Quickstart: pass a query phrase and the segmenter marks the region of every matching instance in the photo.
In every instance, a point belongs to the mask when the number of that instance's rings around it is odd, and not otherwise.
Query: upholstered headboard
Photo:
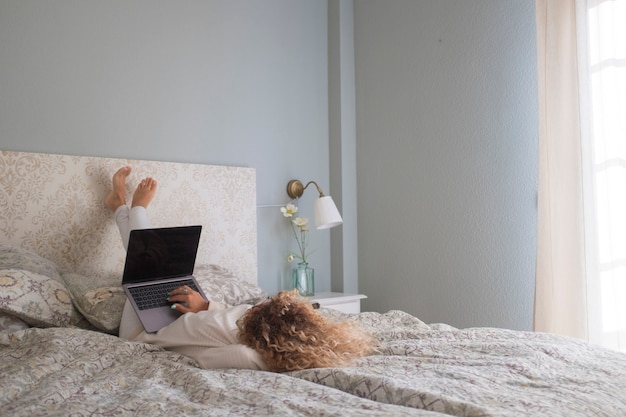
[[[148,214],[153,227],[201,224],[203,229],[196,265],[216,264],[224,267],[249,282],[257,283],[256,212],[256,185],[255,170],[251,168],[137,160],[0,151],[0,242],[31,250],[55,262],[62,271],[98,277],[121,276],[125,254],[116,225],[110,212],[103,206],[103,199],[110,189],[112,175],[120,166],[129,165],[134,169],[127,182],[128,201],[138,182],[147,175],[155,178],[159,184],[156,196],[148,208]]]

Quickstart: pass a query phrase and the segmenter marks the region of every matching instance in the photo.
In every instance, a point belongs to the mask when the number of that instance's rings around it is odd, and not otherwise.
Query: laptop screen
[[[124,284],[148,281],[158,279],[192,275],[193,271],[200,237],[201,226],[193,226],[132,230],[130,235],[126,260],[123,277]]]

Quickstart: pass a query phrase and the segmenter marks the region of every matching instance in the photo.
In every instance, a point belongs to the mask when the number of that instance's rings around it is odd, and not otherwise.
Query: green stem
[[[306,237],[305,233],[306,233],[304,230],[300,229],[301,237],[299,240],[296,230],[296,227],[292,221],[291,223],[291,228],[299,248],[300,254],[300,259],[304,262],[306,261],[305,254],[305,247],[306,249],[305,241]]]

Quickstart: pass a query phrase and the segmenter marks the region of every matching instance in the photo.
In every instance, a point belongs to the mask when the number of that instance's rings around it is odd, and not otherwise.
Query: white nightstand
[[[321,307],[329,308],[341,311],[347,313],[360,313],[360,300],[368,297],[362,294],[351,294],[331,292],[317,292],[314,296],[309,297],[310,301],[319,303]]]

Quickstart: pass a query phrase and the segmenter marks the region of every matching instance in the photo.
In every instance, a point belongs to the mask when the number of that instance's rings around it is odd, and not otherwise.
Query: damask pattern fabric
[[[112,277],[107,279],[88,277],[80,274],[70,273],[63,273],[62,277],[66,285],[69,290],[74,304],[80,312],[92,325],[101,330],[114,334],[118,332],[124,305],[126,300],[126,296],[121,285],[121,277]]]
[[[517,416],[610,417],[626,415],[626,355],[573,339],[546,334],[487,328],[457,329],[443,324],[428,325],[404,312],[346,314],[321,308],[322,313],[338,319],[353,318],[380,339],[379,351],[349,367],[314,369],[280,374],[247,370],[201,370],[188,358],[147,344],[127,342],[106,334],[68,328],[34,329],[0,334],[0,409],[11,416],[54,415],[116,415],[120,416],[169,415],[272,416],[276,415],[345,416]]]
[[[378,354],[365,358],[358,367],[334,369],[315,369],[295,372],[291,375],[376,401],[420,408],[448,415],[461,416],[606,416],[626,416],[626,354],[592,345],[581,340],[545,333],[523,332],[492,328],[457,329],[444,324],[428,326],[405,312],[393,311],[383,315],[376,313],[361,313],[357,319],[383,341]]]
[[[112,214],[103,206],[103,199],[110,189],[112,176],[121,166],[130,165],[133,170],[127,181],[127,196],[128,202],[140,179],[149,176],[158,180],[158,192],[150,206],[149,215],[151,224],[156,227],[202,224],[203,228],[196,264],[220,264],[244,280],[253,283],[257,282],[256,211],[256,174],[253,168],[61,155],[0,151],[0,205],[2,212],[0,219],[0,241],[5,244],[32,251],[54,263],[61,272],[70,272],[97,278],[121,277],[125,254]]]
[[[77,325],[84,328],[83,318],[73,305],[70,294],[54,263],[28,250],[0,243],[0,311],[13,316],[32,326],[48,327],[53,326],[72,326]]]
[[[227,269],[218,265],[198,265],[194,271],[194,275],[208,298],[213,301],[233,306],[243,304],[255,304],[268,297],[267,293],[255,284],[246,281]]]
[[[148,417],[165,415],[188,416],[316,416],[399,416],[436,416],[430,412],[366,400],[337,390],[282,374],[248,370],[201,370],[191,360],[177,353],[169,352],[148,344],[125,341],[107,334],[67,328],[33,329],[0,335],[0,410],[4,414],[16,417],[29,416],[64,416],[84,417],[97,415]]]
[[[74,311],[70,295],[62,284],[46,276],[24,270],[0,270],[0,311],[10,314],[33,326],[47,327],[56,326],[65,327],[71,324]]]
[[[51,261],[38,255],[35,252],[11,245],[0,243],[0,269],[24,270],[48,277],[60,283],[64,283],[55,264]]]

